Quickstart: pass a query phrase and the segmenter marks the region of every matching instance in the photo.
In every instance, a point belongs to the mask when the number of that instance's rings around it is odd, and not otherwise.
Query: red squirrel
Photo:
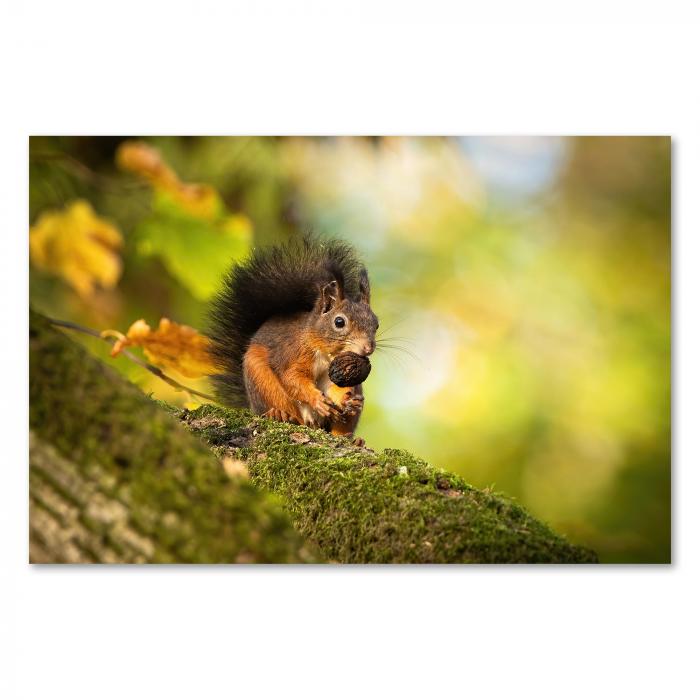
[[[222,287],[212,302],[209,335],[212,340],[212,353],[219,372],[213,379],[219,400],[230,406],[249,406],[255,413],[278,420],[323,428],[337,435],[353,436],[364,405],[362,385],[342,388],[330,381],[328,373],[329,364],[339,354],[349,351],[366,358],[375,350],[378,319],[370,307],[370,286],[368,274],[353,248],[344,242],[306,236],[289,243],[255,250],[247,260],[233,266],[224,279]]]

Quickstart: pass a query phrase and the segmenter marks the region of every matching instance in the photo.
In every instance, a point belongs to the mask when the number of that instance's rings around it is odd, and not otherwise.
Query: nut
[[[351,352],[346,352],[340,354],[333,359],[329,366],[329,377],[332,382],[340,387],[353,387],[358,385],[365,381],[371,370],[371,365],[368,358]]]

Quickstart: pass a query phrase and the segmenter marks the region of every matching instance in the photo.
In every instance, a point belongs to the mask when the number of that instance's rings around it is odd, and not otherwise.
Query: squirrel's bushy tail
[[[358,275],[362,266],[351,246],[339,240],[324,240],[308,235],[285,244],[255,249],[245,261],[234,265],[224,277],[221,288],[212,301],[210,312],[208,334],[212,341],[212,355],[219,371],[213,378],[217,394],[223,404],[241,407],[247,405],[242,369],[242,362],[251,338],[264,322],[273,317],[289,315],[302,311],[311,311],[318,297],[320,286],[337,279],[347,295],[352,297],[358,294]]]

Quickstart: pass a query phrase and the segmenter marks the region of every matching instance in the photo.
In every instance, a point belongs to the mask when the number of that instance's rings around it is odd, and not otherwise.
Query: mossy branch
[[[245,411],[205,405],[193,412],[159,406],[36,314],[30,315],[30,425],[32,429],[30,483],[30,554],[33,561],[313,561],[317,547],[322,557],[338,562],[595,562],[595,553],[573,545],[505,497],[474,488],[455,475],[434,468],[403,450],[387,450],[377,453],[324,432],[263,419]],[[246,460],[251,481],[229,478],[209,447],[219,456]],[[269,492],[277,494],[286,512]],[[203,440],[187,433],[183,425]]]
[[[598,561],[594,552],[571,544],[506,497],[472,487],[456,475],[433,468],[404,450],[392,449],[378,452],[354,446],[347,438],[334,437],[325,432],[254,417],[249,411],[206,405],[192,411],[174,409],[180,420],[212,446],[216,453],[246,460],[253,483],[280,495],[298,530],[319,548],[332,561],[359,563],[399,563],[416,562],[439,563],[590,563]]]

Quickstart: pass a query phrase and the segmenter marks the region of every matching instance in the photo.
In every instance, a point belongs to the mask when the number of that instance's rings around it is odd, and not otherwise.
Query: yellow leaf
[[[123,244],[122,235],[116,227],[97,216],[89,203],[83,200],[75,200],[63,211],[50,211],[41,215],[29,232],[30,256],[33,266],[61,277],[83,297],[89,296],[97,286],[110,289],[115,287],[121,275],[122,263],[118,252]]]
[[[111,354],[116,357],[127,346],[140,346],[150,362],[162,368],[172,369],[189,378],[196,378],[216,373],[209,351],[210,339],[200,334],[193,328],[173,322],[166,318],[162,318],[157,329],[153,331],[143,318],[133,323],[125,336],[115,331],[103,331],[102,336],[116,336],[119,340],[114,344]]]
[[[221,214],[222,208],[221,198],[213,187],[203,184],[181,182],[176,173],[166,164],[158,150],[144,142],[136,141],[125,141],[117,150],[116,159],[117,165],[121,168],[139,175],[150,182],[157,191],[171,199],[181,208],[193,216],[207,220],[215,219]]]
[[[116,155],[117,165],[122,169],[136,173],[146,179],[152,184],[166,189],[179,186],[180,182],[176,174],[163,161],[158,150],[145,143],[136,141],[126,141],[119,146]]]

